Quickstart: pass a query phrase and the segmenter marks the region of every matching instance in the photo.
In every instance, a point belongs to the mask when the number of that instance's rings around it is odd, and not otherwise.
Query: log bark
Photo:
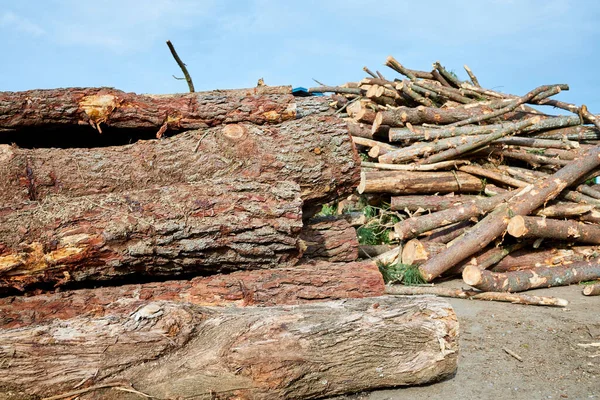
[[[275,126],[259,126],[245,123],[188,132],[163,140],[141,141],[127,146],[86,149],[22,149],[0,144],[0,180],[4,185],[0,197],[0,208],[32,200],[42,201],[50,195],[59,195],[73,197],[97,193],[116,193],[162,185],[195,182],[210,178],[234,176],[269,182],[287,180],[299,183],[306,206],[305,210],[350,193],[358,182],[360,160],[354,148],[345,123],[339,118],[328,116],[310,116]]]
[[[461,172],[408,172],[383,171],[379,172],[361,172],[361,181],[358,187],[358,193],[388,193],[394,195],[456,192],[463,193],[479,192],[483,190],[484,186],[480,180],[468,174]]]
[[[506,256],[491,269],[494,272],[506,272],[531,268],[549,266],[567,265],[575,262],[587,260],[598,256],[600,248],[593,246],[573,246],[568,248],[557,248],[536,250],[530,249],[519,250]]]
[[[586,243],[600,244],[600,227],[596,225],[591,225],[576,221],[566,220],[558,220],[541,217],[523,216],[519,215],[510,219],[507,229],[508,233],[513,236],[519,238],[544,238]]]
[[[448,243],[452,241],[465,233],[472,225],[471,221],[465,221],[457,223],[427,232],[419,240],[433,241],[441,243]]]
[[[298,235],[302,227],[301,202],[297,185],[286,182],[264,184],[239,180],[216,180],[197,184],[172,186],[117,194],[104,194],[71,199],[60,197],[33,204],[28,208],[0,215],[0,288],[24,289],[33,284],[47,283],[58,285],[79,281],[116,279],[134,275],[174,276],[178,274],[205,274],[242,269],[255,269],[294,265],[303,253]]]
[[[403,148],[398,148],[394,146],[394,150],[387,153],[379,157],[378,162],[386,164],[398,164],[409,161],[413,161],[421,156],[453,148],[462,144],[469,140],[463,137],[455,137],[444,139],[434,142],[421,142],[415,143],[410,146]]]
[[[580,216],[590,212],[596,208],[592,205],[581,203],[558,203],[546,206],[534,212],[537,216],[553,218],[567,218],[575,216]]]
[[[402,211],[407,210],[410,212],[415,212],[419,210],[425,210],[435,212],[473,201],[477,199],[483,199],[483,197],[472,195],[458,195],[438,196],[432,195],[428,196],[416,195],[409,195],[405,196],[391,196],[390,210],[395,211]]]
[[[204,128],[226,123],[249,122],[257,124],[276,123],[296,118],[296,105],[290,86],[278,87],[263,86],[249,89],[226,90],[167,95],[140,95],[109,88],[75,88],[40,90],[33,90],[21,92],[0,92],[0,128],[11,129],[60,127],[82,125],[89,125],[101,131],[103,126],[116,128],[153,129],[159,130],[165,124],[167,130],[177,131]]]
[[[515,304],[546,306],[555,306],[564,307],[568,305],[568,300],[553,297],[495,292],[484,292],[465,290],[457,288],[451,288],[435,286],[410,286],[388,285],[385,290],[387,294],[396,295],[433,295],[443,297],[458,298],[478,300],[509,302]]]
[[[483,219],[452,246],[419,267],[421,273],[424,279],[430,281],[471,255],[485,247],[504,232],[511,217],[518,215],[526,215],[557,196],[567,187],[592,170],[600,165],[600,147],[594,147],[584,153],[581,158],[573,161],[554,174],[540,180],[520,190],[510,199],[505,203],[500,205]]]
[[[482,270],[487,269],[498,263],[513,252],[524,247],[527,243],[514,243],[516,244],[505,245],[498,247],[493,247],[482,251],[475,255],[467,262],[452,268],[448,271],[448,275],[461,274],[467,266],[475,266]]]
[[[403,240],[407,240],[428,231],[444,226],[478,217],[486,214],[503,202],[511,198],[514,194],[510,192],[490,197],[477,198],[467,203],[456,205],[447,209],[429,214],[412,217],[399,222],[394,225],[394,237]]]
[[[230,307],[290,305],[319,301],[380,296],[384,293],[384,282],[375,261],[369,261],[346,263],[331,263],[322,261],[303,264],[288,268],[277,268],[268,270],[242,271],[205,277],[197,277],[190,280],[181,280],[74,290],[61,292],[38,294],[34,296],[17,296],[0,298],[0,329],[10,329],[47,323],[57,320],[67,320],[82,315],[106,316],[112,312],[118,312],[118,302],[151,301],[171,301],[206,306],[226,306]],[[103,308],[112,303],[110,309]]]
[[[83,382],[83,387],[122,382],[127,382],[138,391],[157,398],[248,399],[309,399],[388,387],[422,384],[449,377],[456,371],[458,351],[458,324],[455,313],[447,302],[432,298],[405,299],[378,297],[295,306],[234,308],[228,307],[206,307],[163,301],[154,302],[136,301],[118,304],[119,311],[102,316],[82,315],[67,320],[0,331],[1,355],[10,363],[0,370],[0,391],[30,396],[50,396],[72,391],[73,387]],[[139,398],[135,395],[103,391],[95,393],[105,399]],[[102,307],[108,311],[115,303]],[[385,346],[381,346],[381,338],[385,338]]]
[[[344,218],[328,217],[320,217],[311,219],[307,225],[303,227],[300,237],[306,247],[303,256],[304,260],[323,260],[331,262],[351,262],[357,260],[359,244],[357,235],[355,230]]]
[[[519,292],[537,288],[558,286],[562,286],[589,280],[600,278],[600,259],[597,258],[592,260],[574,263],[567,266],[549,267],[539,267],[526,270],[508,272],[504,273],[496,273],[485,270],[481,270],[474,266],[468,266],[463,272],[463,280],[468,284],[480,290],[486,291],[503,292]]]

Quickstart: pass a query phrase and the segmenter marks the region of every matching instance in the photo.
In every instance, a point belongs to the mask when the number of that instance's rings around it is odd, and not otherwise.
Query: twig
[[[329,86],[327,85],[326,85],[323,83],[319,81],[314,78],[312,78],[313,81],[322,86]]]
[[[517,354],[509,349],[505,347],[503,347],[502,350],[503,350],[508,354],[518,360],[518,361],[523,362],[523,359]]]
[[[193,153],[196,153],[200,146],[201,142],[206,136],[210,132],[207,132],[203,134],[198,141],[193,151]]]
[[[473,73],[471,69],[465,64],[464,67],[472,82],[476,87],[481,87],[481,86],[476,77]]]
[[[368,68],[369,67],[364,66],[363,68],[363,72],[364,71],[368,74],[374,78],[378,78],[379,77]]]
[[[82,394],[101,389],[118,387],[123,385],[123,383],[119,382],[120,383],[114,382],[112,383],[102,384],[88,387],[88,388],[79,389],[79,390],[72,391],[57,395],[44,398],[41,400],[57,400]]]
[[[189,74],[185,65],[180,58],[177,53],[173,45],[170,40],[167,40],[166,42],[172,55],[182,71],[188,84],[189,90],[191,93],[195,92],[195,91],[191,76]]]

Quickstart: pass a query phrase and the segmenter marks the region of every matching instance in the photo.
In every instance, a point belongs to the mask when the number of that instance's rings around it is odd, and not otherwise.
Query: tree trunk
[[[567,248],[555,248],[539,250],[528,249],[518,250],[512,254],[508,254],[491,269],[494,272],[506,272],[548,266],[568,265],[574,262],[583,261],[597,256],[600,248],[595,246],[574,246]]]
[[[403,247],[401,258],[403,264],[410,265],[419,265],[430,259],[433,255],[437,254],[446,249],[446,244],[433,241],[422,241],[415,239],[411,239]]]
[[[126,146],[85,149],[22,149],[0,144],[0,180],[4,185],[0,197],[0,207],[10,206],[31,200],[43,200],[51,194],[73,197],[97,193],[121,192],[158,186],[201,181],[208,178],[223,177],[241,177],[265,182],[292,181],[299,183],[307,210],[351,192],[359,180],[360,160],[351,141],[346,124],[340,118],[328,116],[311,116],[274,126],[260,126],[243,123],[184,133],[167,139],[142,141]]]
[[[103,307],[104,316],[81,315],[65,320],[13,329],[0,330],[0,354],[7,362],[0,371],[0,392],[13,392],[25,399],[71,392],[74,386],[93,387],[101,384],[122,383],[155,398],[240,399],[310,399],[389,387],[424,384],[451,376],[457,369],[458,343],[458,323],[455,313],[447,302],[432,298],[401,298],[375,297],[296,306],[260,307],[205,307],[164,301],[150,302],[136,300],[111,303]],[[107,390],[97,393],[105,399],[137,399],[139,395]]]
[[[178,274],[204,274],[243,269],[271,268],[296,264],[302,253],[298,236],[302,226],[301,202],[297,185],[286,182],[264,184],[239,180],[214,180],[196,184],[178,185],[119,194],[103,194],[72,199],[59,197],[33,204],[26,209],[0,214],[0,288],[24,288],[30,284],[48,283],[60,285],[74,281],[117,279],[130,275],[174,276]]]
[[[361,172],[361,181],[358,187],[358,193],[386,193],[394,195],[435,193],[440,192],[446,193],[451,192],[470,193],[483,191],[485,185],[477,178],[462,172],[429,172],[421,171],[417,172],[401,171],[380,171],[376,172]]]
[[[474,266],[467,266],[463,272],[463,280],[468,284],[480,290],[486,291],[507,292],[516,292],[545,287],[561,286],[600,278],[600,259],[598,258],[589,261],[578,262],[566,266],[548,267],[538,267],[525,270],[502,273],[496,273],[480,269]]]
[[[351,262],[357,260],[359,245],[356,231],[344,218],[328,217],[319,217],[311,220],[304,226],[300,236],[306,247],[303,257],[304,260],[323,260],[331,262]]]
[[[447,196],[425,195],[413,195],[411,196],[392,196],[391,198],[390,209],[394,211],[402,211],[407,210],[410,212],[415,212],[419,210],[425,210],[435,212],[459,205],[471,202],[478,199],[482,199],[485,198],[471,195],[451,195]]]
[[[507,229],[508,233],[513,236],[519,238],[545,238],[561,240],[596,244],[600,244],[600,227],[596,225],[591,225],[576,221],[564,220],[558,220],[542,217],[531,217],[518,215],[510,219]]]
[[[65,320],[89,313],[103,317],[107,311],[103,307],[112,302],[153,301],[165,300],[207,306],[242,306],[257,305],[264,306],[301,304],[313,301],[318,301],[381,296],[384,292],[384,281],[374,260],[362,262],[344,263],[312,262],[288,268],[278,268],[266,270],[244,271],[194,278],[190,280],[182,280],[113,286],[40,294],[33,296],[17,296],[0,298],[0,329],[11,329],[30,325],[48,323],[54,320]]]
[[[164,95],[140,95],[109,88],[75,88],[40,90],[33,90],[21,92],[0,92],[0,128],[10,129],[35,128],[46,128],[87,124],[101,131],[103,127],[158,130],[165,125],[167,130],[184,130],[204,128],[226,123],[249,122],[257,124],[274,123],[295,119],[297,115],[295,98],[291,94],[291,86],[273,87],[264,86],[248,89],[230,90]]]
[[[434,257],[419,267],[421,273],[424,279],[430,281],[471,255],[484,248],[495,239],[504,233],[511,217],[517,215],[526,215],[557,196],[567,187],[593,169],[600,165],[600,147],[594,147],[584,153],[581,158],[573,161],[554,174],[539,180],[535,183],[520,190],[510,199],[505,203],[501,204],[483,219],[452,246]]]

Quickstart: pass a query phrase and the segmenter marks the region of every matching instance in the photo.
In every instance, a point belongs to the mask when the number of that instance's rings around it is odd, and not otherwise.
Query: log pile
[[[483,87],[470,69],[464,66],[470,79],[463,81],[436,61],[431,72],[408,69],[391,56],[385,62],[395,77],[386,77],[365,67],[367,78],[335,87],[314,87],[310,92],[334,92],[332,106],[346,112],[351,134],[363,160],[359,191],[370,204],[397,221],[380,236],[383,242],[399,246],[396,256],[386,258],[390,268],[403,267],[399,281],[415,274],[423,282],[430,282],[438,278],[461,274],[465,282],[480,290],[516,292],[536,288],[600,279],[598,249],[592,246],[600,244],[600,192],[594,185],[594,178],[600,174],[600,116],[592,114],[585,105],[570,104],[551,98],[570,87],[565,84],[543,85],[521,96],[503,93]],[[579,249],[586,244],[589,248],[585,255]],[[552,115],[557,108],[567,115]],[[585,294],[596,293],[590,287]]]
[[[79,88],[0,93],[0,216],[0,395],[9,398],[188,398],[227,399],[315,398],[373,389],[432,382],[453,375],[457,361],[458,325],[453,309],[441,300],[384,298],[384,281],[376,260],[359,260],[359,254],[385,253],[389,248],[359,248],[355,226],[363,224],[366,215],[316,216],[323,204],[351,195],[360,181],[360,160],[346,122],[330,108],[328,97],[294,98],[289,87],[261,87],[250,89],[162,96],[133,94],[106,88]]]

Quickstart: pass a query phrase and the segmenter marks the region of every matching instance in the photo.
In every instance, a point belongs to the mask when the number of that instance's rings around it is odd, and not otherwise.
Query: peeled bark
[[[494,272],[504,272],[548,266],[568,265],[575,262],[587,260],[596,257],[600,251],[600,248],[595,246],[575,246],[567,248],[557,248],[537,250],[529,249],[518,250],[515,252],[507,255],[491,269]]]
[[[117,312],[119,301],[123,303],[138,301],[155,301],[164,300],[206,306],[235,306],[243,307],[251,305],[269,306],[278,305],[291,305],[317,301],[380,296],[384,293],[384,282],[378,267],[374,261],[347,263],[312,262],[288,268],[250,271],[239,271],[228,274],[220,274],[207,277],[197,277],[190,280],[182,280],[133,284],[41,294],[33,296],[17,296],[0,298],[0,329],[9,329],[51,322],[55,320],[67,320],[81,315],[92,314],[98,317]],[[108,304],[112,304],[110,309],[103,308]]]
[[[515,216],[510,221],[507,227],[508,234],[518,238],[544,238],[587,243],[600,244],[600,227],[596,225],[591,225],[576,221],[564,220],[557,220],[543,217]]]
[[[151,129],[159,130],[164,124],[167,130],[184,130],[204,128],[226,123],[249,122],[257,124],[276,123],[296,118],[296,103],[289,86],[279,87],[262,86],[257,88],[165,95],[140,95],[109,88],[76,88],[37,90],[18,92],[0,92],[0,128],[10,129],[63,127],[89,124],[100,131],[103,125],[115,128]]]
[[[410,265],[419,265],[430,259],[433,255],[437,254],[446,249],[446,244],[433,241],[421,241],[416,239],[412,239],[403,246],[401,258],[403,264]]]
[[[306,260],[323,260],[331,262],[349,262],[357,260],[359,245],[356,231],[344,218],[328,217],[320,217],[310,220],[304,227],[300,235],[300,237],[306,247],[303,257]]]
[[[33,284],[48,283],[60,285],[75,281],[106,280],[136,275],[174,276],[180,274],[204,274],[243,269],[255,269],[294,265],[303,253],[298,236],[302,226],[301,202],[297,185],[286,182],[267,184],[237,180],[215,180],[196,184],[171,186],[140,191],[131,191],[126,194],[104,194],[70,199],[61,197],[33,203],[26,209],[0,214],[0,288],[12,288],[23,289]]]
[[[0,197],[0,208],[32,200],[42,201],[50,195],[74,197],[98,193],[114,193],[180,183],[198,182],[210,178],[235,176],[264,182],[295,181],[300,185],[307,209],[337,198],[352,191],[358,182],[360,161],[352,143],[345,123],[340,118],[329,116],[312,116],[274,126],[259,126],[246,123],[234,124],[203,130],[187,132],[167,139],[142,141],[126,146],[85,149],[22,149],[0,144],[0,181],[4,182]]]
[[[123,301],[102,306],[104,316],[81,315],[62,321],[56,321],[14,329],[0,329],[1,355],[10,362],[0,370],[0,391],[32,396],[48,396],[72,392],[74,386],[86,387],[125,381],[138,391],[157,398],[288,399],[308,399],[397,386],[422,384],[449,377],[456,371],[458,350],[458,324],[455,313],[447,302],[431,298],[406,299],[379,297],[294,306],[230,308],[212,308],[172,302]],[[123,391],[103,391],[94,393],[106,399],[127,398]],[[119,312],[109,311],[115,305]],[[381,347],[383,337],[386,345]]]
[[[395,195],[408,194],[443,193],[454,192],[467,193],[480,192],[484,187],[483,183],[477,178],[462,172],[428,172],[424,171],[414,172],[404,171],[400,172],[390,171],[383,171],[379,172],[361,172],[361,181],[358,187],[358,193],[387,193]]]
[[[463,280],[468,284],[476,288],[484,291],[507,292],[516,292],[545,287],[562,286],[589,280],[600,278],[600,257],[590,261],[586,261],[574,263],[567,266],[547,267],[539,267],[526,270],[508,272],[504,273],[496,273],[485,270],[481,270],[474,266],[468,266],[463,272]]]

